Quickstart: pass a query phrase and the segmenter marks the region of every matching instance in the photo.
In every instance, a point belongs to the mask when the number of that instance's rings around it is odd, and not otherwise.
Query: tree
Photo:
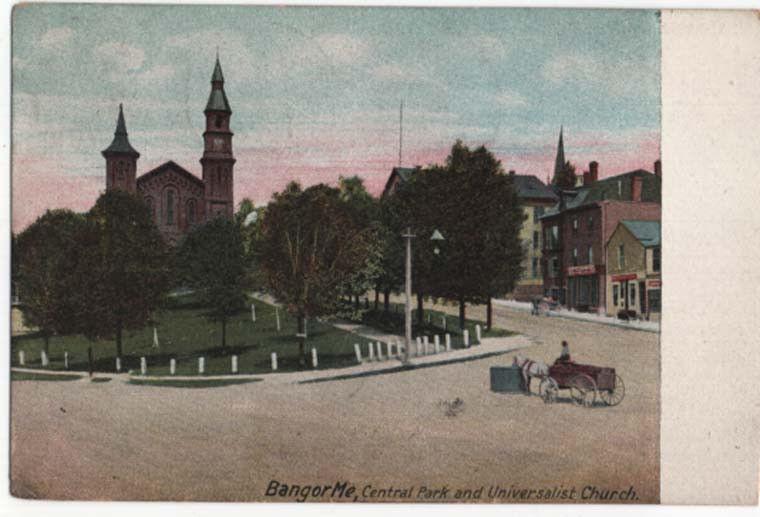
[[[259,261],[259,242],[261,238],[261,225],[265,211],[264,207],[256,208],[250,199],[244,198],[240,203],[234,218],[239,227],[242,241],[244,255],[245,273],[244,283],[248,288],[256,289],[264,285],[265,283],[258,265]]]
[[[117,356],[123,356],[122,337],[123,331],[143,328],[150,321],[153,314],[164,302],[169,286],[169,251],[154,223],[149,209],[138,196],[121,190],[110,190],[100,196],[87,215],[88,226],[82,244],[86,252],[77,266],[75,275],[81,287],[83,310],[78,318],[82,333],[92,339],[115,339]]]
[[[73,273],[83,252],[82,237],[86,231],[86,221],[84,217],[69,210],[49,210],[13,239],[13,279],[17,290],[22,294],[24,325],[37,328],[44,339],[44,351],[49,354],[50,336],[74,332],[79,310],[77,293],[81,290],[81,286]]]
[[[365,266],[370,248],[370,232],[356,221],[354,212],[348,202],[342,199],[340,190],[321,184],[303,190],[298,183],[290,183],[283,192],[275,194],[268,206],[263,221],[261,247],[261,266],[273,294],[298,321],[300,362],[305,363],[305,318],[331,314],[336,310],[341,289],[349,279]]]
[[[552,180],[552,184],[553,184],[563,189],[571,189],[575,187],[576,179],[576,168],[570,161],[566,161],[562,169],[557,172]]]
[[[177,268],[180,276],[187,285],[195,289],[199,295],[201,303],[208,308],[207,316],[210,320],[222,324],[221,346],[226,347],[226,328],[229,318],[244,307],[245,301],[245,254],[240,227],[236,221],[223,217],[216,217],[191,231],[184,240],[177,253]]]

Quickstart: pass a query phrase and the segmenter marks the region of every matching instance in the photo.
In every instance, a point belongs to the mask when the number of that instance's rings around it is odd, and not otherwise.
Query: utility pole
[[[411,358],[412,335],[412,311],[411,307],[412,285],[412,273],[411,269],[412,261],[412,253],[411,240],[416,236],[411,233],[411,227],[407,227],[406,233],[401,236],[406,239],[406,255],[405,278],[405,352],[404,356],[406,362]]]

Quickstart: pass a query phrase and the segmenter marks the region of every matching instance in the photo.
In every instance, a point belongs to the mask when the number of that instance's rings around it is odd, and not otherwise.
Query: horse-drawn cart
[[[594,406],[597,396],[607,405],[612,406],[618,405],[623,399],[625,394],[625,388],[621,377],[617,375],[614,368],[579,364],[567,361],[569,362],[557,362],[549,368],[549,375],[542,380],[539,387],[539,392],[546,404],[556,401],[560,389],[569,389],[572,400],[577,404],[586,407]]]

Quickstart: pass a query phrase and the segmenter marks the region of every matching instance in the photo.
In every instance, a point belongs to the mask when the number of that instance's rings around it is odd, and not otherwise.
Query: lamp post
[[[411,231],[411,227],[407,227],[406,231],[402,236],[406,241],[405,291],[405,348],[404,359],[406,363],[411,358],[412,335],[412,311],[411,307],[412,285],[412,253],[411,240],[416,237]],[[439,245],[444,239],[443,235],[436,229],[432,234],[431,239],[434,244],[434,252],[437,256],[440,252]],[[415,348],[415,356],[420,352]]]

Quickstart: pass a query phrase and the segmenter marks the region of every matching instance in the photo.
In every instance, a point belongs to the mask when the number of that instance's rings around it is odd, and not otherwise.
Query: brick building
[[[598,311],[606,308],[606,258],[605,245],[621,220],[659,221],[661,217],[661,169],[659,159],[655,164],[655,174],[641,169],[603,179],[598,181],[598,162],[590,162],[588,171],[583,174],[582,184],[578,188],[559,191],[559,202],[541,218],[542,230],[544,237],[543,260],[544,267],[543,286],[545,294],[555,297],[562,305],[578,310]]]
[[[230,129],[231,110],[224,89],[224,80],[218,56],[211,79],[211,90],[205,109],[204,151],[200,160],[202,168],[202,178],[198,178],[175,162],[170,160],[137,177],[137,161],[140,155],[129,143],[122,106],[120,104],[116,130],[112,143],[102,153],[106,161],[106,189],[120,189],[139,194],[151,210],[156,225],[167,242],[174,244],[198,224],[218,215],[232,217],[234,209],[234,192],[233,169],[235,161],[232,151],[232,133]]]

